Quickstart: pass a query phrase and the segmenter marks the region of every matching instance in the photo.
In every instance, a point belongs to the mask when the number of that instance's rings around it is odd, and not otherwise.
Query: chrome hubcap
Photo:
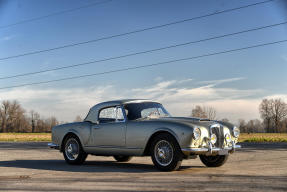
[[[158,142],[157,143],[154,149],[155,159],[161,166],[165,166],[169,165],[172,161],[173,157],[173,149],[171,145],[168,141],[162,140]]]
[[[77,140],[73,138],[71,138],[66,142],[65,149],[65,153],[68,159],[72,161],[77,159],[77,158],[79,154],[79,145]]]

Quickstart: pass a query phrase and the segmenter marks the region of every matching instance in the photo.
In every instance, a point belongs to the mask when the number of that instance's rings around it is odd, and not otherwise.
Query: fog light
[[[225,136],[226,143],[231,143],[232,140],[230,134],[227,133]]]
[[[217,140],[217,138],[215,134],[212,134],[210,138],[210,142],[213,144],[215,144]]]

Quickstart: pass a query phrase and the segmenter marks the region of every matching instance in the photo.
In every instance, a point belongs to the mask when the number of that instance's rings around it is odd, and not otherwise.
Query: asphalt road
[[[57,151],[46,148],[46,143],[0,143],[0,191],[78,191],[82,190],[89,191],[190,191],[287,191],[287,144],[247,144],[243,143],[243,149],[230,156],[227,163],[223,166],[218,168],[205,168],[198,158],[193,160],[185,160],[180,171],[168,172],[160,172],[154,168],[149,157],[139,157],[133,158],[129,163],[117,163],[110,157],[105,157],[89,156],[86,163],[80,166],[75,166],[67,165],[63,160],[63,156]]]

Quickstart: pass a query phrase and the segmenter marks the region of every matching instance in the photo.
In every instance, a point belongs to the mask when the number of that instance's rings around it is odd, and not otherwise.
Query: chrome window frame
[[[122,105],[117,105],[115,106],[110,106],[102,108],[98,111],[98,115],[97,120],[98,118],[98,124],[106,124],[115,123],[119,123],[126,122],[127,119],[125,111]],[[119,120],[117,117],[117,111],[116,113],[116,117],[115,121],[111,122],[101,122],[99,121],[100,117],[100,112],[105,109],[107,109],[108,108],[115,108],[116,110],[121,109],[124,119],[123,120]]]
[[[116,106],[117,111],[119,109],[121,109],[123,116],[123,120],[121,120],[121,121],[116,118],[116,121],[114,122],[126,122],[127,119],[126,116],[125,110],[122,105],[118,105],[120,106]]]

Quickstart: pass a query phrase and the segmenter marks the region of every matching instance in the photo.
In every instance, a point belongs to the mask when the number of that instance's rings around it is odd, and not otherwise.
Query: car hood
[[[183,117],[161,117],[159,118],[152,118],[149,120],[165,122],[181,123],[193,126],[197,125],[198,126],[202,126],[207,128],[211,126],[212,124],[221,123],[219,122],[206,119],[193,118]]]

